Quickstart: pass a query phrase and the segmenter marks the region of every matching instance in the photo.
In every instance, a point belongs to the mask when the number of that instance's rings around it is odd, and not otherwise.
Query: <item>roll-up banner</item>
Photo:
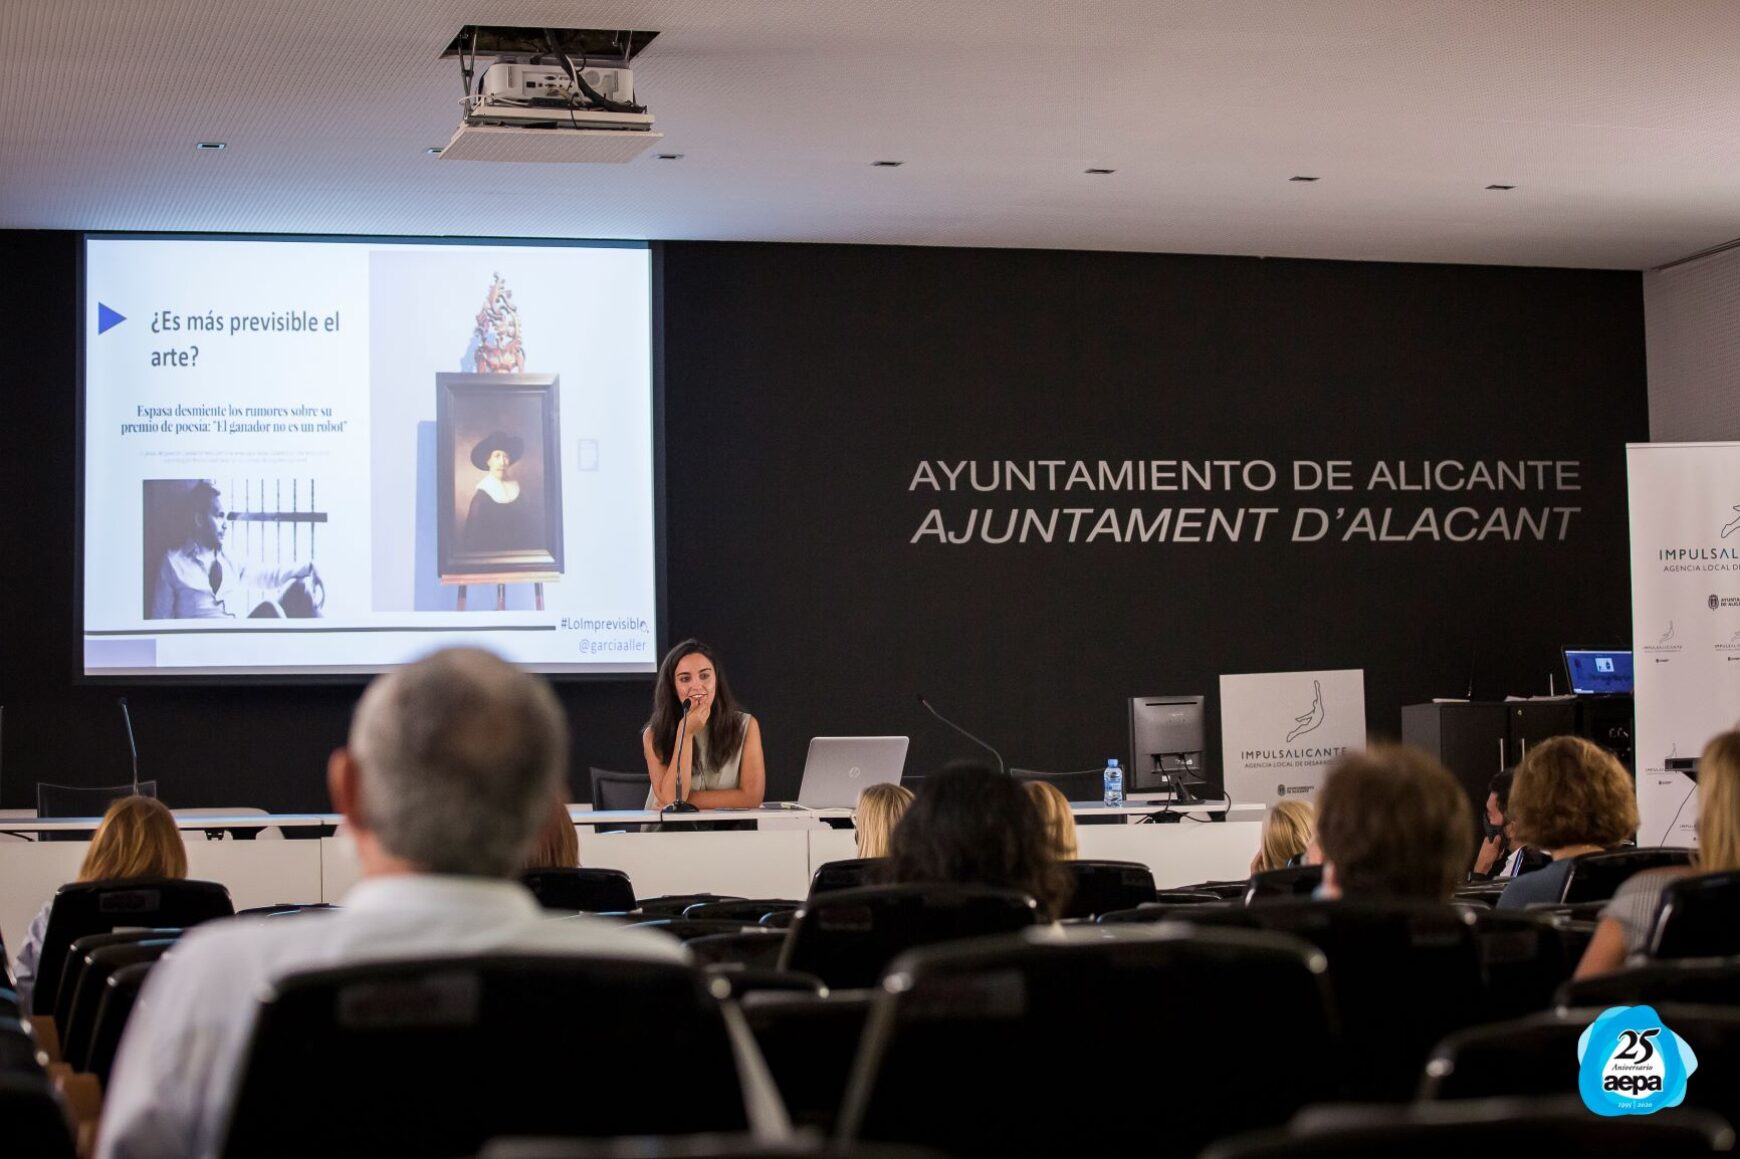
[[[1345,751],[1363,749],[1366,739],[1364,671],[1358,669],[1229,675],[1220,676],[1224,786],[1234,804],[1258,803],[1269,806],[1286,797],[1313,798],[1329,765]]]
[[[1641,845],[1694,845],[1698,802],[1694,780],[1667,767],[1671,759],[1696,757],[1709,737],[1734,726],[1740,715],[1740,443],[1628,444],[1628,468],[1635,693],[1635,748]]]

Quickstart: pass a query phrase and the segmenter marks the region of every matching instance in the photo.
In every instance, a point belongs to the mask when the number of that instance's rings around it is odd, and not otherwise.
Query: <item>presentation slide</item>
[[[214,239],[89,235],[85,241],[83,433],[83,669],[88,676],[309,675],[377,672],[447,645],[478,645],[544,673],[653,673],[659,636],[650,250],[642,243],[481,244],[378,240]]]

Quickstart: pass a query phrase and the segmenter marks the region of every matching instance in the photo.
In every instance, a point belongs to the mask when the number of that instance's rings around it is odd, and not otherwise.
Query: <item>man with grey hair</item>
[[[299,914],[294,920],[246,919],[193,929],[153,971],[126,1031],[105,1105],[97,1153],[103,1157],[204,1156],[217,1153],[262,989],[288,974],[364,961],[475,953],[592,954],[669,961],[687,960],[681,945],[664,935],[584,918],[548,919],[514,877],[563,782],[567,756],[566,728],[547,684],[478,649],[455,649],[438,653],[377,679],[361,697],[346,746],[333,753],[328,766],[329,791],[355,842],[362,878],[335,911]]]

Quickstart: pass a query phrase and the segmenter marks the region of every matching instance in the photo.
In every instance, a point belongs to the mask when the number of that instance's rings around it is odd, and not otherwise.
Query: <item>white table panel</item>
[[[758,832],[592,833],[581,836],[581,862],[583,866],[620,869],[629,875],[638,899],[669,894],[706,892],[757,898],[802,898],[808,889],[810,829]]]

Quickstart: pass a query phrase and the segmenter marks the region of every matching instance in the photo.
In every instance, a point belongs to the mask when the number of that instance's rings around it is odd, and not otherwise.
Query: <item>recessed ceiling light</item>
[[[426,148],[425,153],[431,156],[438,156],[444,151],[444,147],[437,146],[434,146]]]
[[[1084,172],[1090,175],[1110,175],[1117,171],[1110,168],[1087,168]]]
[[[657,160],[671,161],[683,159],[685,155],[681,153],[660,153],[655,155]]]
[[[227,146],[225,142],[217,141],[204,141],[196,143],[196,149],[202,151],[216,151],[225,149]]]
[[[873,167],[899,167],[903,165],[904,161],[892,160],[880,160],[872,162]]]
[[[1288,179],[1292,182],[1301,182],[1306,183],[1315,182],[1319,180],[1317,176],[1296,175]]]
[[[1484,188],[1490,191],[1507,191],[1515,189],[1516,185],[1504,184],[1490,184]]]

